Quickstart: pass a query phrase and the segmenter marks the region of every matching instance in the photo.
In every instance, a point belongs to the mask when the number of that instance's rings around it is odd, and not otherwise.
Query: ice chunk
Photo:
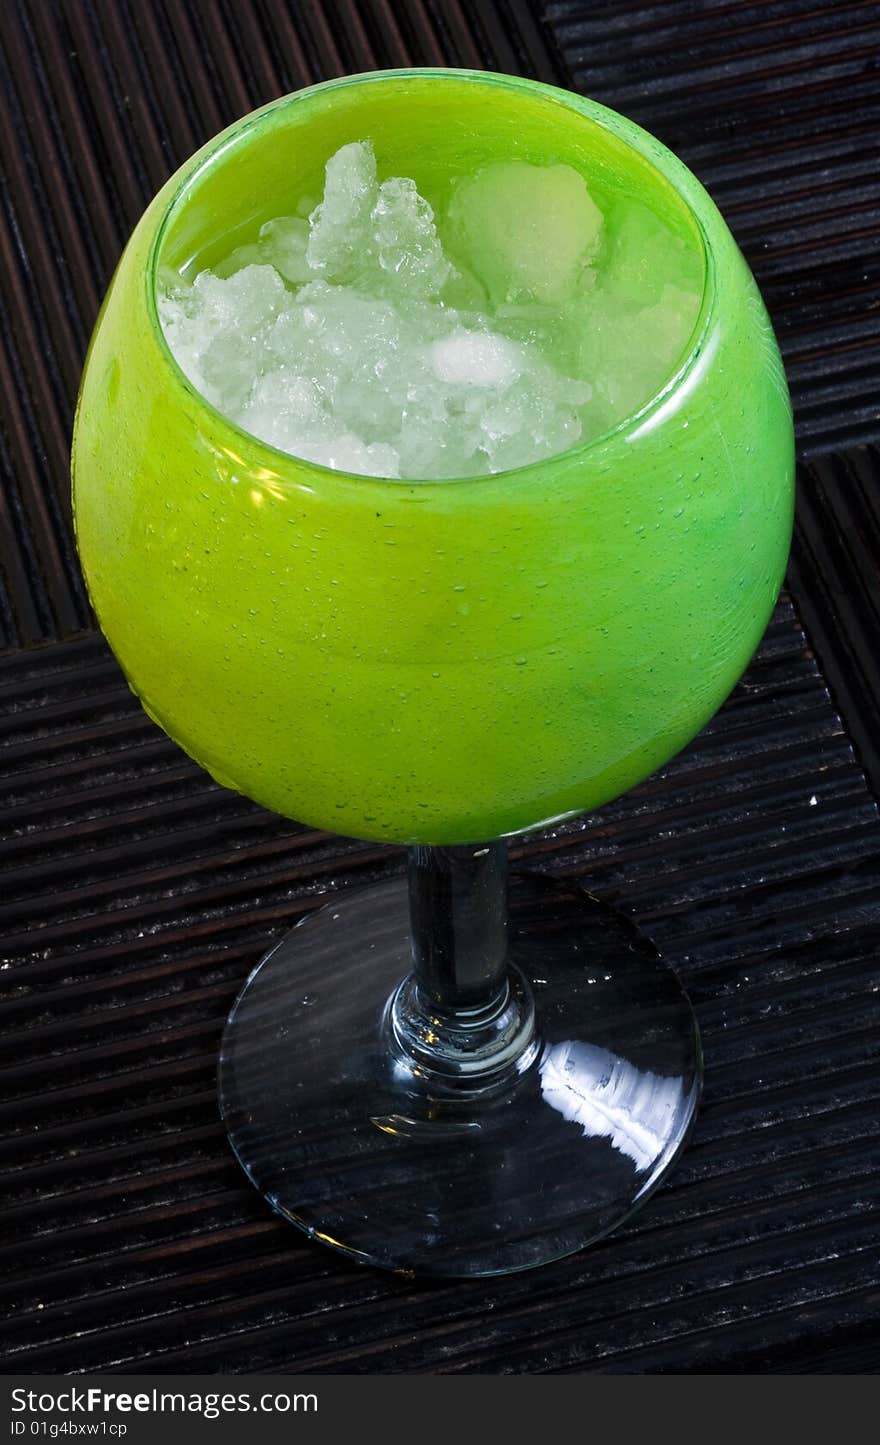
[[[263,330],[276,316],[288,298],[284,284],[273,267],[250,265],[225,280],[209,271],[200,273],[189,292],[179,289],[166,294],[160,301],[160,315],[169,343],[179,362],[196,386],[220,409],[234,415],[247,400],[260,367],[259,353]]]
[[[319,437],[304,437],[299,444],[297,453],[307,459],[330,468],[366,475],[393,477],[399,476],[399,461],[397,453],[393,447],[380,444],[367,445],[352,432],[343,431],[335,433],[327,433]]]
[[[287,366],[281,366],[267,371],[256,379],[247,405],[241,413],[240,422],[251,432],[280,447],[292,426],[304,429],[315,425],[322,426],[326,418],[322,393],[316,381]]]
[[[659,301],[665,284],[673,284],[686,292],[700,289],[700,262],[698,252],[668,228],[657,215],[638,202],[622,199],[612,207],[607,222],[607,245],[600,284],[602,289],[622,299],[626,305],[648,306]]]
[[[250,265],[271,265],[288,282],[298,284],[306,281],[315,275],[308,263],[306,254],[310,232],[308,221],[297,217],[281,216],[268,221],[260,228],[258,240],[238,246],[213,267],[213,275],[222,279],[227,279]]]
[[[286,289],[274,268],[268,265],[249,265],[224,281],[208,270],[203,272],[194,280],[193,291],[199,300],[198,315],[206,326],[215,328],[231,322],[237,324],[244,321],[244,333],[253,339],[264,324],[275,317],[287,298]]]
[[[492,399],[480,416],[481,446],[487,457],[491,472],[514,468],[568,449],[582,439],[583,431],[580,410],[590,399],[591,390],[588,385],[563,378],[537,358],[532,358],[530,365],[510,388]]]
[[[248,266],[256,264],[263,264],[265,259],[262,247],[258,243],[247,243],[235,248],[219,261],[213,268],[213,274],[221,279],[226,279]]]
[[[434,222],[434,213],[429,203],[419,195],[414,182],[406,178],[391,178],[380,185],[371,218],[379,266],[393,281],[395,291],[416,293],[424,298],[435,296],[449,279],[452,268],[443,251]]]
[[[310,229],[308,221],[295,217],[279,217],[265,223],[260,230],[260,257],[273,266],[285,280],[294,283],[304,283],[314,275],[307,258]]]
[[[475,387],[499,387],[508,385],[520,375],[527,363],[522,350],[511,341],[497,334],[460,329],[440,340],[435,341],[430,348],[430,364],[435,375],[442,381],[453,384]]]
[[[601,286],[582,312],[581,354],[575,369],[594,378],[593,396],[584,417],[594,435],[639,409],[656,394],[681,360],[699,310],[700,294],[665,284],[653,305],[633,304]]]
[[[558,304],[577,283],[581,272],[597,250],[603,219],[579,173],[567,165],[540,167],[521,161],[495,163],[459,183],[449,209],[450,230],[458,251],[476,273],[494,304],[532,300]]]
[[[370,142],[354,142],[344,146],[327,162],[324,198],[311,214],[307,256],[309,267],[331,280],[341,282],[353,279],[364,267],[372,247],[371,216],[377,193],[375,155]]]

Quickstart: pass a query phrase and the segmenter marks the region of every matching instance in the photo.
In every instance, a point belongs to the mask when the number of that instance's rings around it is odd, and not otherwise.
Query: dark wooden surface
[[[880,1024],[880,833],[877,819],[880,490],[877,314],[880,303],[878,11],[873,3],[600,0],[527,5],[510,0],[302,0],[9,0],[0,8],[1,328],[0,648],[0,1289],[7,1370],[346,1371],[874,1371],[880,1358]],[[220,1028],[236,988],[266,946],[321,897],[399,868],[396,852],[304,830],[218,788],[146,720],[91,621],[71,544],[66,451],[79,368],[99,301],[124,239],[154,189],[204,138],[258,103],[327,74],[405,63],[460,64],[534,74],[590,93],[648,125],[684,155],[723,206],[764,288],[787,357],[804,466],[789,587],[755,662],[723,711],[684,755],[626,798],[579,822],[524,840],[517,851],[548,872],[579,877],[636,917],[680,968],[698,1006],[708,1060],[705,1101],[696,1135],[673,1179],[631,1227],[581,1256],[505,1281],[423,1286],[348,1267],[277,1222],[236,1169],[217,1120],[212,1077]]]

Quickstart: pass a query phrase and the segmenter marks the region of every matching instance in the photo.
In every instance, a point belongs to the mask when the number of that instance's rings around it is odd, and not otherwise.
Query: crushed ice
[[[594,393],[598,365],[608,372],[609,336],[626,310],[612,290],[594,294],[595,276],[590,265],[602,240],[603,219],[580,176],[568,166],[537,167],[519,161],[495,164],[458,185],[447,216],[455,263],[442,246],[432,208],[407,177],[378,182],[373,147],[367,140],[343,146],[327,163],[324,196],[309,216],[276,217],[262,226],[257,241],[241,246],[189,284],[179,278],[158,297],[162,326],[177,361],[199,391],[244,429],[281,450],[327,466],[375,476],[432,479],[479,475],[521,466],[568,449],[631,403],[630,362]],[[696,312],[695,296],[667,285],[630,313],[663,340],[666,312],[676,322],[671,351]]]

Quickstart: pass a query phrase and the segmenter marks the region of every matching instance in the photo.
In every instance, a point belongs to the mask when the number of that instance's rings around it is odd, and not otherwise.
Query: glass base
[[[407,882],[395,879],[331,902],[304,920],[266,955],[240,993],[226,1024],[219,1065],[220,1106],[233,1148],[247,1175],[277,1212],[323,1243],[358,1261],[400,1272],[455,1277],[499,1274],[530,1268],[578,1250],[621,1224],[658,1186],[682,1148],[695,1115],[703,1076],[699,1036],[690,1002],[675,975],[633,923],[573,884],[531,875],[513,875],[509,892],[511,988],[534,997],[535,1033],[512,1074],[487,1089],[444,1090],[396,1047],[393,999],[411,966]]]

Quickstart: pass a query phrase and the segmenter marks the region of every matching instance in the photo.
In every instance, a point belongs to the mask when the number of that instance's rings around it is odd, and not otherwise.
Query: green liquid
[[[370,77],[317,88],[260,111],[188,164],[151,205],[125,252],[99,323],[85,373],[75,436],[74,489],[79,547],[98,616],[137,693],[164,728],[222,782],[293,818],[357,837],[438,843],[481,840],[591,808],[627,789],[674,754],[719,707],[759,641],[783,577],[791,526],[793,451],[787,392],[772,332],[750,274],[715,208],[690,174],[642,131],[586,101],[524,81],[439,72]],[[300,195],[320,193],[322,164],[342,143],[372,137],[383,172],[410,176],[437,203],[458,177],[504,157],[573,165],[599,193],[640,200],[702,260],[705,235],[711,270],[694,354],[677,383],[636,418],[588,446],[519,471],[471,480],[413,484],[354,479],[284,456],[240,432],[193,392],[167,354],[150,296],[152,264],[175,270],[208,266]]]

